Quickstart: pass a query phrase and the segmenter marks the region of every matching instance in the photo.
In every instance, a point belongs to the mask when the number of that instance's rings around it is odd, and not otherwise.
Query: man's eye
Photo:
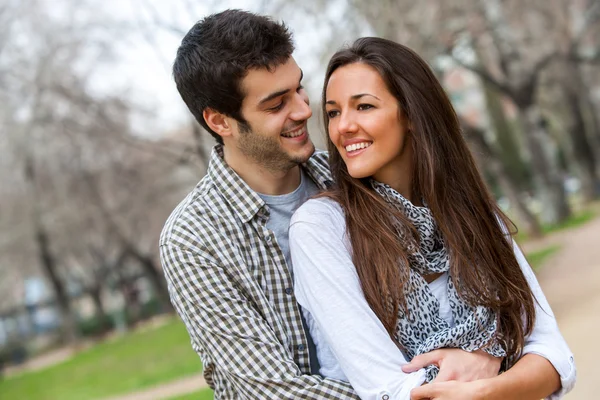
[[[330,118],[330,119],[335,117],[340,113],[336,110],[331,110],[333,111],[328,111],[327,114],[328,118]]]
[[[371,106],[373,105],[367,104],[359,104],[358,106],[358,110],[367,110],[375,107]]]
[[[303,90],[304,88],[304,86],[300,85],[297,89],[296,91],[299,92]]]
[[[277,111],[281,110],[284,104],[283,100],[282,102],[281,102],[277,105],[268,109],[268,111]]]

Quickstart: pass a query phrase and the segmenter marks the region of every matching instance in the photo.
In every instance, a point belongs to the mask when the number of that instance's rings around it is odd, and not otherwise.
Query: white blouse
[[[346,232],[345,218],[341,207],[331,199],[321,198],[308,200],[295,212],[290,224],[289,238],[297,301],[301,305],[311,334],[315,342],[322,376],[350,382],[361,399],[406,400],[410,399],[410,390],[421,385],[425,378],[424,369],[408,375],[401,371],[401,367],[407,363],[405,356],[391,340],[385,328],[370,308],[363,295],[359,280],[351,258],[351,248]],[[549,398],[553,400],[559,399],[574,387],[576,376],[575,366],[572,354],[560,332],[553,314],[532,270],[518,246],[514,244],[515,254],[536,299],[536,321],[533,331],[526,339],[524,354],[531,353],[537,354],[549,360],[561,376],[562,388]],[[428,285],[440,303],[440,315],[453,327],[454,323],[449,304],[446,287],[449,275],[446,273]]]

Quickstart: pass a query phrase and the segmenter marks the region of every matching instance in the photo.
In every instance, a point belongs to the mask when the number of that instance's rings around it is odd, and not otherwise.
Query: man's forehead
[[[249,102],[257,104],[270,95],[283,91],[296,89],[302,76],[302,71],[296,63],[292,56],[286,62],[270,69],[262,68],[251,69],[242,81],[241,87],[245,97],[244,102]]]

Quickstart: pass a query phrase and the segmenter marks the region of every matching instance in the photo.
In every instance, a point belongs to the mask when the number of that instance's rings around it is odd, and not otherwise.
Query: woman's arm
[[[516,257],[535,297],[536,307],[536,320],[532,333],[526,338],[523,353],[524,357],[512,368],[516,368],[527,355],[537,355],[546,359],[555,371],[539,378],[541,380],[553,381],[558,373],[559,379],[556,389],[543,394],[553,400],[560,399],[574,387],[576,379],[576,370],[573,355],[559,330],[555,317],[532,269],[517,244],[513,240],[513,246]],[[530,384],[535,385],[535,381],[531,380]]]
[[[359,396],[364,400],[385,398],[403,400],[409,398],[411,389],[422,384],[425,377],[423,369],[410,375],[400,369],[407,363],[404,356],[390,338],[386,330],[370,308],[364,297],[345,239],[345,221],[341,209],[329,200],[310,200],[297,211],[291,222],[289,236],[297,301],[310,313],[332,350],[344,373]]]
[[[414,389],[411,394],[411,399],[415,400],[426,399],[442,400],[477,399],[525,399],[532,399],[536,400],[548,396],[554,400],[562,398],[565,394],[573,388],[576,378],[576,371],[573,356],[559,330],[554,315],[532,270],[519,247],[513,242],[514,252],[526,278],[536,299],[536,321],[532,332],[526,339],[522,358],[510,369],[497,377],[466,383],[456,381],[435,383]]]
[[[469,382],[452,381],[428,384],[412,390],[411,395],[411,400],[462,400],[466,399],[475,400],[537,400],[557,390],[560,386],[559,376],[552,364],[543,357],[532,354],[528,354],[521,358],[518,363],[506,372],[496,377]]]

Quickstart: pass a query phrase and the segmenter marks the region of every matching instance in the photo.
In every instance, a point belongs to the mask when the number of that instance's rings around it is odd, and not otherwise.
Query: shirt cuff
[[[562,398],[573,389],[576,381],[576,368],[573,355],[569,353],[567,356],[564,352],[557,351],[542,345],[529,345],[524,347],[523,354],[535,354],[548,360],[559,374],[561,382],[561,388],[546,399],[551,400],[558,400]]]
[[[399,388],[395,392],[393,395],[385,391],[380,392],[377,398],[379,400],[410,400],[410,394],[411,390],[422,385],[425,383],[426,377],[426,371],[423,367],[421,369],[413,373],[407,375]]]

